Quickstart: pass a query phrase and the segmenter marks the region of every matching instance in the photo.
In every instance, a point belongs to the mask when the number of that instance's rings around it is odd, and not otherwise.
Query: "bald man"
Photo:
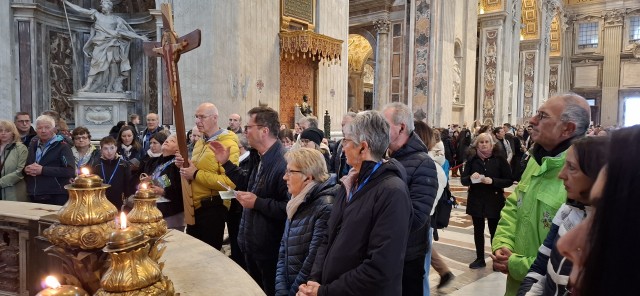
[[[230,153],[229,159],[234,165],[239,165],[239,151],[237,134],[220,128],[218,124],[218,110],[214,104],[208,103],[203,103],[196,109],[195,118],[197,130],[202,133],[202,138],[195,143],[188,168],[182,168],[183,159],[181,155],[176,157],[176,163],[180,168],[180,174],[191,183],[193,201],[195,208],[195,225],[187,225],[187,233],[219,250],[221,249],[228,206],[220,198],[219,192],[228,190],[220,183],[235,189],[234,183],[226,176],[224,167],[216,160],[214,151],[208,148],[210,142],[216,141],[229,149]]]
[[[240,115],[234,113],[229,116],[228,128],[227,129],[237,134],[241,134],[243,133],[242,126],[242,119]]]
[[[570,146],[572,141],[585,135],[590,122],[590,109],[586,99],[573,93],[555,96],[546,101],[529,121],[532,127],[531,136],[536,144],[532,150],[532,155],[522,176],[520,181],[514,191],[506,200],[492,243],[493,268],[508,275],[505,296],[517,295],[520,284],[528,272],[537,255],[539,249],[551,228],[552,220],[560,206],[566,202],[567,195],[563,182],[557,177],[566,160],[566,151]]]
[[[144,154],[151,147],[149,142],[152,136],[156,133],[164,129],[159,123],[159,116],[155,113],[149,113],[146,117],[146,129],[142,131],[142,136],[141,140],[143,147],[142,153]]]

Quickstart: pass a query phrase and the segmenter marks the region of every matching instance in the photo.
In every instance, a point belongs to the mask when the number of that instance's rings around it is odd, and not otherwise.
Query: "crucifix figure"
[[[163,23],[163,34],[160,42],[144,42],[143,46],[145,54],[152,57],[160,57],[164,60],[174,112],[176,131],[180,154],[187,157],[186,135],[183,108],[181,97],[180,85],[178,68],[177,64],[182,53],[185,53],[200,46],[201,38],[201,31],[197,29],[186,35],[179,38],[173,27],[173,18],[171,8],[169,4],[163,3],[161,7]],[[184,206],[185,222],[190,225],[195,224],[194,208],[190,184],[184,179],[182,179],[182,187]],[[188,162],[185,161],[184,166],[188,166]]]

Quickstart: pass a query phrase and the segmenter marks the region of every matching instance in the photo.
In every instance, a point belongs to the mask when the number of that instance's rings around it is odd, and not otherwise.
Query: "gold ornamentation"
[[[290,32],[280,32],[280,38],[281,58],[292,58],[302,55],[303,58],[311,57],[315,61],[316,59],[320,60],[324,59],[337,64],[341,57],[342,47],[343,41],[336,39],[310,31],[292,31]]]
[[[56,223],[51,226],[42,233],[52,244],[65,248],[78,248],[84,250],[90,250],[99,249],[105,246],[108,240],[110,234],[114,229],[116,224],[112,221],[95,225],[83,226],[66,225]]]
[[[143,186],[136,192],[133,209],[127,214],[127,218],[131,223],[139,228],[148,236],[152,238],[157,238],[163,235],[167,232],[167,224],[156,204],[157,197],[151,189],[147,189],[145,184],[143,182]]]

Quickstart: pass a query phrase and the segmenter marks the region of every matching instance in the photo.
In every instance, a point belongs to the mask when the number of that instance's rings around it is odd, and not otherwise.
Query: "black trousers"
[[[227,227],[229,236],[229,240],[231,252],[231,259],[244,269],[246,270],[245,262],[245,258],[242,252],[239,247],[238,243],[239,225],[241,220],[242,212],[233,211],[229,211],[227,218]]]
[[[248,273],[258,284],[263,290],[267,296],[271,296],[275,295],[275,283],[277,263],[277,257],[273,259],[267,260],[259,260],[255,258],[250,254],[245,254],[246,268]]]
[[[67,202],[68,198],[68,194],[49,194],[45,195],[29,195],[29,200],[34,203],[49,204],[54,205],[58,205],[62,206],[63,205]]]
[[[409,261],[405,261],[404,263],[402,281],[402,295],[408,296],[419,295],[423,295],[423,281],[425,273],[425,269],[424,265],[426,256],[426,254],[422,254],[421,256],[415,259]]]
[[[484,235],[484,227],[485,225],[483,217],[478,217],[472,216],[472,220],[474,229],[474,240],[476,249],[477,259],[484,259],[484,246],[485,242]],[[499,219],[497,218],[487,218],[491,240],[491,243],[495,234],[497,227]]]
[[[210,201],[203,201],[200,208],[195,210],[195,225],[187,225],[187,234],[188,234],[202,241],[219,250],[220,250],[222,246],[227,208],[222,203],[218,204],[214,204]]]

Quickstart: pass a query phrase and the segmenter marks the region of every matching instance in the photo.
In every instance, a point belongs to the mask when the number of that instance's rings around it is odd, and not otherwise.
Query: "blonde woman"
[[[4,120],[0,120],[0,199],[14,201],[28,201],[26,190],[26,185],[24,181],[24,176],[22,172],[26,162],[28,154],[28,148],[20,142],[20,135],[14,123]]]

